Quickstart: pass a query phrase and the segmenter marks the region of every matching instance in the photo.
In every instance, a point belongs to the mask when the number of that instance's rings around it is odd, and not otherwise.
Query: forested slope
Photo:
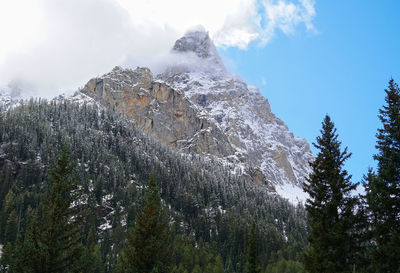
[[[152,172],[156,175],[163,202],[169,209],[170,224],[174,233],[201,243],[206,242],[222,256],[226,272],[242,272],[245,263],[247,239],[251,221],[255,220],[258,227],[260,260],[264,267],[269,263],[277,261],[278,257],[295,260],[305,244],[307,229],[305,213],[303,206],[295,206],[276,195],[272,195],[263,187],[247,183],[231,174],[230,170],[216,162],[207,161],[196,155],[179,154],[142,134],[128,118],[112,109],[103,108],[94,104],[79,104],[66,100],[58,101],[32,100],[7,111],[0,111],[0,240],[2,244],[15,241],[18,235],[24,233],[26,216],[38,206],[43,193],[48,186],[46,178],[48,166],[59,155],[63,143],[67,144],[76,163],[75,178],[80,187],[81,193],[80,203],[85,207],[81,230],[85,241],[92,230],[96,241],[100,244],[102,264],[106,272],[112,272],[118,254],[124,245],[127,227],[133,224],[145,190],[145,186]]]

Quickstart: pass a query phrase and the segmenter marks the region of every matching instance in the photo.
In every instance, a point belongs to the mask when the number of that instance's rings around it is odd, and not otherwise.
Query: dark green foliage
[[[246,263],[246,267],[245,272],[248,273],[258,273],[260,272],[260,268],[258,262],[258,254],[257,237],[256,226],[254,220],[251,225],[248,242],[247,258]]]
[[[357,199],[350,196],[351,191],[356,188],[356,184],[351,184],[350,179],[351,178],[343,168],[343,163],[352,155],[347,152],[347,147],[342,152],[340,148],[341,143],[337,138],[336,130],[329,116],[326,116],[322,124],[321,136],[317,137],[317,143],[313,145],[320,150],[314,162],[311,163],[313,171],[303,189],[310,195],[306,202],[306,209],[308,213],[308,220],[310,228],[309,237],[310,246],[306,250],[304,254],[305,268],[310,272],[324,272],[328,273],[351,272],[352,267],[355,262],[351,254],[355,244],[354,242],[353,227],[356,221],[354,211]]]
[[[10,267],[10,272],[41,272],[45,267],[47,270],[51,270],[46,266],[48,254],[44,248],[40,244],[40,240],[41,232],[39,227],[40,223],[36,215],[30,217],[28,226],[23,239],[21,235],[14,245],[12,249],[13,253],[12,259],[4,262],[3,264],[8,264]]]
[[[172,272],[174,273],[193,272],[197,272],[224,273],[224,268],[223,259],[216,248],[215,244],[211,244],[205,243],[201,238],[197,244],[191,237],[183,237],[178,235],[176,236],[173,244],[174,254],[174,260],[175,266]]]
[[[83,270],[80,260],[83,253],[83,247],[81,243],[79,224],[79,195],[76,183],[73,178],[73,170],[75,165],[70,158],[69,152],[65,146],[62,150],[61,155],[56,161],[49,171],[49,182],[50,188],[43,198],[40,208],[40,235],[32,237],[37,240],[38,247],[41,253],[40,262],[43,265],[39,272],[79,272]]]
[[[81,243],[78,218],[79,214],[78,205],[73,202],[77,201],[76,185],[73,179],[73,171],[75,164],[71,162],[68,150],[64,147],[60,156],[53,164],[49,171],[48,180],[48,189],[43,198],[38,210],[38,215],[32,213],[29,217],[26,231],[23,238],[20,236],[16,241],[13,247],[13,254],[11,258],[2,261],[3,264],[8,264],[10,272],[40,272],[44,273],[49,272],[80,272],[84,269],[84,265],[81,260],[83,252],[83,247]]]
[[[285,258],[280,258],[277,263],[268,265],[265,271],[265,273],[305,273],[304,267],[303,264],[297,261],[289,260],[283,259]]]
[[[128,230],[127,243],[120,256],[117,266],[117,272],[156,273],[167,273],[171,272],[172,266],[172,261],[171,236],[168,225],[168,217],[165,210],[162,206],[158,188],[157,188],[154,175],[150,178],[142,210],[138,215],[135,225]]]
[[[95,231],[91,230],[88,235],[86,245],[86,247],[84,251],[84,254],[81,259],[82,263],[85,267],[86,268],[85,273],[89,272],[98,273],[102,273],[104,272],[104,268],[102,259],[101,254],[100,244],[96,243],[94,232]]]
[[[145,192],[144,188],[153,170],[159,179],[160,194],[168,209],[173,235],[191,236],[198,245],[201,239],[208,245],[214,245],[221,257],[226,272],[243,272],[245,267],[249,224],[255,218],[258,226],[259,261],[262,269],[268,264],[277,262],[278,252],[282,252],[288,260],[295,260],[305,244],[307,227],[304,206],[294,206],[278,196],[270,194],[264,187],[248,184],[215,159],[206,160],[194,154],[181,154],[163,146],[141,133],[128,118],[113,110],[86,104],[81,105],[67,101],[49,102],[41,100],[27,102],[0,115],[0,240],[2,244],[13,243],[19,235],[23,238],[28,229],[28,215],[37,210],[47,186],[46,175],[51,159],[59,156],[61,152],[60,141],[68,143],[73,161],[77,162],[75,180],[79,189],[81,204],[85,204],[81,211],[82,221],[80,225],[83,244],[88,250],[90,232],[99,250],[84,251],[83,257],[91,253],[102,261],[104,272],[113,272],[119,251],[123,248],[128,227],[133,225],[138,214]],[[201,270],[205,270],[204,266],[199,264]],[[210,264],[217,259],[212,258]]]
[[[382,123],[382,128],[378,129],[376,147],[378,152],[373,158],[378,161],[376,174],[370,172],[366,180],[366,198],[370,213],[370,219],[372,230],[371,237],[373,244],[370,257],[371,261],[370,272],[399,272],[400,270],[400,200],[400,90],[398,85],[391,79],[389,83],[389,87],[385,90],[386,94],[386,103],[379,111],[379,118]]]

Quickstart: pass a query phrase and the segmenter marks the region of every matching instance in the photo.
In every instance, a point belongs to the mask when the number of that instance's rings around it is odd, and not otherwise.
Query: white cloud
[[[175,29],[181,36],[185,33],[187,29],[197,25],[202,25],[207,29],[217,45],[224,46],[237,46],[244,49],[251,41],[255,40],[258,36],[255,28],[258,24],[258,13],[256,0],[188,0],[170,0],[166,1],[160,0],[149,0],[145,1],[137,0],[117,0],[131,15],[132,20],[136,26],[144,26],[149,24],[157,26],[161,28],[168,27]]]
[[[36,19],[37,15],[33,14],[18,17],[17,21],[7,25],[9,30],[1,32],[2,42],[0,48],[6,53],[0,61],[0,85],[6,85],[10,82],[26,86],[37,87],[41,96],[51,97],[58,93],[81,86],[90,78],[107,72],[117,65],[124,62],[128,55],[133,55],[140,59],[145,59],[162,52],[167,48],[171,47],[178,34],[174,30],[166,28],[162,29],[150,24],[145,27],[138,27],[133,24],[128,12],[121,7],[117,2],[108,0],[38,0],[37,12],[40,16],[40,20]],[[22,44],[18,49],[13,45],[20,42],[14,39],[14,36],[28,36],[23,41],[28,41],[29,35],[24,35],[30,31],[41,34],[35,42]],[[32,0],[16,0],[20,6],[13,9],[17,15]],[[29,29],[31,22],[41,22],[36,29]],[[14,23],[21,27],[14,28]],[[11,4],[15,0],[9,0]]]
[[[261,33],[260,37],[262,46],[268,43],[275,34],[276,30],[280,29],[284,34],[289,35],[295,32],[297,26],[303,23],[308,31],[312,31],[315,30],[312,21],[316,14],[314,7],[315,3],[315,0],[300,0],[300,2],[296,3],[279,0],[280,1],[268,0],[263,0],[262,4],[264,9],[265,19],[266,17],[265,24],[261,28]]]
[[[34,86],[41,91],[40,95],[50,97],[67,89],[75,89],[92,77],[109,71],[113,66],[126,62],[137,64],[155,63],[156,59],[170,50],[175,40],[184,34],[188,28],[202,24],[219,47],[233,46],[245,49],[250,43],[258,41],[265,45],[279,28],[285,34],[293,33],[298,25],[304,24],[307,30],[314,30],[312,20],[315,15],[314,0],[201,0],[67,0],[0,0],[0,85],[22,82],[26,86]]]
[[[1,39],[0,46],[0,62],[4,61],[7,55],[22,51],[25,51],[36,44],[43,34],[41,30],[43,26],[43,15],[40,8],[40,4],[38,0],[33,0],[29,1],[23,0],[14,0],[12,1],[0,1],[0,35]]]
[[[196,25],[203,25],[209,32],[217,46],[232,46],[244,49],[252,42],[258,40],[264,45],[269,42],[278,28],[286,34],[290,34],[294,32],[297,26],[303,23],[307,30],[315,30],[312,21],[315,16],[315,0],[201,0],[171,0],[167,1],[157,0],[149,0],[145,1],[137,0],[117,0],[131,14],[133,22],[137,25],[145,25],[150,24],[158,26],[162,28],[167,26],[182,34],[189,28]]]

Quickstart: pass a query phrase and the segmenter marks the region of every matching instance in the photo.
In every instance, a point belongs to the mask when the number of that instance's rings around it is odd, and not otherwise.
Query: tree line
[[[8,242],[3,251],[0,261],[0,272],[58,273],[81,272],[104,272],[98,243],[93,240],[93,234],[88,235],[86,246],[79,231],[82,221],[81,216],[85,206],[80,203],[81,195],[78,185],[73,178],[74,163],[71,159],[67,146],[63,146],[60,157],[53,163],[49,171],[49,186],[41,200],[37,213],[30,213],[24,235],[19,234],[14,243]],[[198,246],[192,245],[195,241],[189,238],[184,239],[180,236],[173,236],[166,207],[162,203],[154,173],[148,183],[144,200],[135,222],[128,230],[126,244],[118,254],[117,262],[113,272],[120,273],[130,272],[145,273],[179,273],[192,272],[225,273],[223,259],[216,249],[207,245],[201,239]],[[251,225],[248,241],[245,272],[250,273],[262,272],[258,258],[258,245],[255,220]],[[300,263],[292,263],[292,270],[303,270]],[[265,272],[278,272],[269,267]]]
[[[251,222],[255,219],[257,227],[258,259],[262,269],[271,264],[300,261],[299,254],[306,244],[305,206],[292,204],[261,186],[249,184],[218,159],[201,157],[194,154],[182,154],[162,145],[142,133],[133,121],[111,108],[105,108],[95,104],[81,104],[65,100],[59,101],[31,100],[22,102],[20,106],[0,113],[0,242],[5,248],[10,244],[13,248],[30,232],[35,233],[38,229],[30,231],[31,217],[41,222],[43,201],[50,188],[50,169],[61,154],[65,143],[68,147],[70,159],[75,164],[71,175],[76,184],[75,194],[80,198],[73,204],[79,204],[79,219],[77,223],[85,252],[86,259],[95,261],[104,272],[115,272],[119,257],[127,242],[128,229],[135,223],[144,201],[151,173],[155,173],[161,199],[170,220],[174,249],[182,249],[173,255],[174,263],[181,272],[204,271],[208,265],[213,266],[222,262],[225,272],[244,272],[246,263],[248,236]]]
[[[357,196],[353,193],[358,185],[351,182],[351,176],[344,168],[344,164],[351,155],[346,148],[342,149],[334,123],[328,115],[323,119],[321,133],[313,145],[320,151],[311,165],[313,170],[303,188],[309,195],[304,208],[300,205],[296,207],[266,192],[260,187],[248,185],[215,162],[210,164],[193,155],[190,162],[132,129],[118,113],[93,106],[32,101],[13,110],[0,114],[0,158],[1,198],[0,239],[4,246],[0,269],[5,272],[212,272],[274,273],[279,272],[400,272],[400,89],[392,78],[386,91],[385,105],[378,111],[382,127],[378,129],[375,160],[379,163],[376,171],[370,169],[362,182],[365,192]],[[85,132],[90,138],[79,139]]]

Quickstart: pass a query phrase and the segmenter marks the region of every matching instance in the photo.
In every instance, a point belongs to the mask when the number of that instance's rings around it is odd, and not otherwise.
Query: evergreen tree
[[[248,241],[248,248],[246,266],[245,272],[248,273],[258,273],[260,272],[260,268],[258,262],[258,252],[257,239],[256,226],[254,220],[251,225]]]
[[[213,267],[213,273],[224,273],[224,268],[223,261],[221,255],[218,254],[215,259],[215,263]]]
[[[33,215],[30,220],[23,240],[18,240],[14,249],[15,253],[13,262],[10,266],[10,272],[29,272],[40,273],[55,272],[59,273],[66,272],[80,272],[84,270],[81,259],[83,252],[83,247],[80,239],[80,235],[76,202],[76,186],[73,179],[73,170],[75,165],[70,159],[68,148],[64,147],[60,156],[53,165],[49,171],[49,189],[43,198],[39,208],[39,217]]]
[[[371,256],[372,272],[400,272],[400,90],[398,86],[392,78],[389,82],[389,87],[385,90],[386,94],[386,104],[379,111],[379,118],[382,123],[382,128],[378,129],[376,147],[378,152],[373,158],[378,161],[376,174],[369,174],[367,178],[366,191],[366,198],[370,214],[370,218],[372,226],[372,241],[374,244],[371,251]]]
[[[276,264],[269,264],[266,269],[264,273],[303,273],[305,272],[303,266],[304,268],[303,264],[297,261],[287,260],[283,258],[280,258]]]
[[[114,270],[119,251],[124,245],[125,227],[120,225],[126,218],[128,226],[135,221],[139,206],[137,201],[142,199],[146,191],[138,186],[148,179],[148,173],[154,170],[158,177],[163,177],[162,190],[164,202],[170,206],[169,213],[174,218],[175,234],[190,234],[194,236],[192,243],[198,261],[183,269],[190,273],[197,262],[204,273],[205,268],[203,253],[217,250],[221,255],[226,272],[244,272],[246,262],[248,227],[253,217],[257,214],[259,261],[264,268],[267,263],[277,263],[278,252],[282,251],[286,259],[296,259],[297,254],[304,248],[306,240],[305,210],[303,206],[295,207],[286,200],[270,193],[263,188],[245,182],[243,177],[232,174],[228,167],[215,160],[209,160],[196,156],[188,160],[186,156],[162,145],[147,137],[125,117],[113,109],[65,101],[59,103],[40,101],[21,102],[21,106],[10,109],[6,114],[0,116],[0,143],[3,153],[0,162],[0,242],[4,244],[19,237],[23,241],[29,225],[26,217],[32,211],[37,211],[47,184],[46,172],[51,158],[60,153],[58,144],[61,139],[68,139],[74,157],[78,164],[74,170],[76,181],[88,205],[80,216],[92,215],[92,221],[82,221],[81,234],[87,234],[93,229],[95,245],[100,243],[100,252],[91,246],[89,238],[82,238],[92,258],[85,259],[96,263],[101,259],[104,271],[109,273]],[[201,236],[209,250],[201,252],[198,248]],[[36,213],[39,225],[37,229],[41,229],[41,216]],[[286,237],[281,235],[284,230]]]
[[[94,232],[95,231],[91,230],[88,235],[88,236],[86,244],[85,253],[82,257],[81,260],[86,269],[86,273],[92,272],[95,273],[103,273],[104,271],[102,260],[101,258],[100,245],[96,243],[96,241],[94,237]]]
[[[356,184],[351,184],[350,180],[351,176],[343,168],[344,162],[352,155],[347,152],[347,147],[342,152],[340,148],[341,143],[338,138],[334,124],[327,114],[322,124],[321,136],[317,136],[317,143],[312,143],[319,151],[317,157],[311,164],[313,171],[304,187],[305,192],[309,193],[309,197],[306,202],[306,207],[310,230],[308,238],[310,245],[304,253],[304,258],[306,270],[312,273],[322,272],[329,273],[350,272],[354,262],[352,259],[351,254],[353,247],[353,239],[352,228],[355,222],[354,210],[357,199],[350,196],[350,192],[356,188]]]
[[[162,206],[158,188],[156,185],[155,177],[153,174],[149,182],[143,208],[137,217],[136,224],[129,229],[127,239],[127,244],[121,253],[117,266],[117,271],[122,272],[153,273],[168,273],[172,271],[172,260],[171,237],[168,225],[168,217],[165,210]]]

